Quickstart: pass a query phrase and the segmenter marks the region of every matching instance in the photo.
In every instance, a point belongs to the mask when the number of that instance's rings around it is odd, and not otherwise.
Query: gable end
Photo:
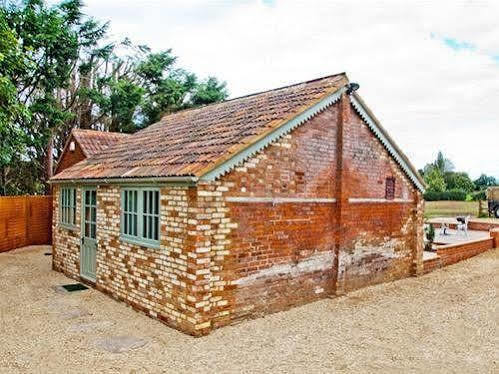
[[[342,94],[347,90],[343,87],[318,102],[292,119],[286,122],[272,132],[261,139],[253,143],[220,165],[200,177],[199,180],[212,181],[227,173],[231,170],[268,146],[272,143],[306,122],[337,102],[338,102]]]
[[[378,125],[376,120],[368,113],[364,105],[353,95],[351,95],[350,100],[354,109],[374,134],[380,141],[384,147],[402,169],[408,177],[418,189],[420,192],[425,193],[425,188],[417,176],[413,171],[411,166],[407,163],[398,151],[391,140],[388,139]]]

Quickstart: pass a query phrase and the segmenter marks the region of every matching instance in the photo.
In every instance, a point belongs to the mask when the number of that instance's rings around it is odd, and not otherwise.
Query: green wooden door
[[[84,278],[95,282],[96,278],[96,255],[97,250],[96,229],[97,229],[96,218],[97,208],[96,189],[83,189],[82,196],[82,228],[80,258],[80,275]]]

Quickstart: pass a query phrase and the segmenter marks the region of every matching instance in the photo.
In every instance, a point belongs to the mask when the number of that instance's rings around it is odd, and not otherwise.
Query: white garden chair
[[[444,235],[449,235],[449,227],[448,223],[444,222],[442,222],[440,226],[439,234],[440,236]]]
[[[468,237],[468,225],[470,217],[469,215],[465,217],[464,218],[464,224],[463,222],[459,222],[457,225],[457,233],[463,233],[464,236]]]

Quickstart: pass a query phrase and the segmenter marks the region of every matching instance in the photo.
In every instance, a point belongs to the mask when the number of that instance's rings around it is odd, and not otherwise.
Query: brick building
[[[59,172],[54,177],[53,268],[73,278],[93,283],[96,288],[171,326],[193,335],[203,335],[218,327],[366,286],[422,273],[423,181],[356,92],[351,92],[346,74],[340,74],[168,115],[158,122]]]
[[[127,134],[80,129],[73,129],[66,143],[59,161],[55,170],[55,174],[81,161],[98,153],[117,142],[124,137],[129,136]]]

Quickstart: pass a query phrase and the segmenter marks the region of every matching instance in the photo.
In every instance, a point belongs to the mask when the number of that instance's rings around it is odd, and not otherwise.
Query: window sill
[[[142,241],[141,239],[137,238],[130,237],[122,235],[120,235],[120,240],[127,243],[143,247],[145,247],[153,249],[160,249],[160,242],[154,243]]]
[[[78,231],[79,229],[80,228],[76,225],[67,224],[63,223],[59,223],[58,227],[64,229],[72,231]]]

